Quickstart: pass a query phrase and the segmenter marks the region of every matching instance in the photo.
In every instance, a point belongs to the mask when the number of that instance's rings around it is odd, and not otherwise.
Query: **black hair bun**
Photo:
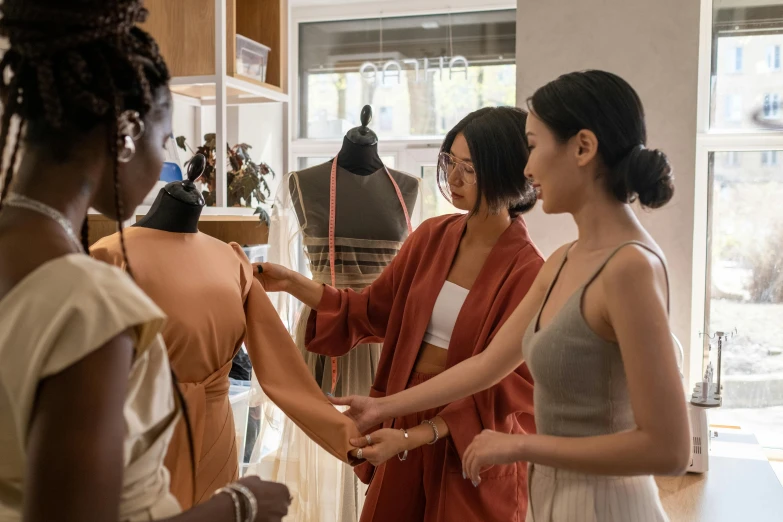
[[[674,193],[674,188],[672,168],[666,155],[661,150],[652,150],[639,146],[633,148],[620,162],[616,168],[618,173],[613,191],[619,200],[629,202],[638,199],[642,206],[653,209],[660,208],[670,201]]]

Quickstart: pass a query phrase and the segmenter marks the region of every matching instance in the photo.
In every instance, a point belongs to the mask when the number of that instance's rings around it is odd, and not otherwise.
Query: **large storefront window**
[[[704,333],[737,331],[725,349],[722,363],[724,405],[710,413],[712,423],[738,425],[754,433],[764,446],[783,448],[783,213],[783,105],[783,2],[748,2],[744,0],[713,0],[709,130],[698,137],[709,153],[707,192],[707,258]]]
[[[469,112],[485,106],[514,105],[516,100],[516,69],[515,64],[516,18],[514,10],[310,23],[299,24],[299,118],[297,136],[303,139],[340,139],[347,130],[359,124],[360,111],[366,103],[374,107],[373,129],[382,138],[440,137]]]

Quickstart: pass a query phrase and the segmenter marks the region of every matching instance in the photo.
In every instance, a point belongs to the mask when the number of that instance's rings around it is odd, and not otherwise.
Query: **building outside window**
[[[773,150],[774,151],[761,151],[761,162],[762,166],[776,166],[778,163],[778,156],[777,151]]]
[[[703,324],[693,326],[704,333],[737,331],[723,351],[723,407],[710,411],[710,421],[719,424],[739,425],[755,433],[761,444],[768,447],[783,448],[783,247],[783,166],[778,164],[778,155],[783,149],[783,130],[780,119],[780,49],[783,44],[783,1],[753,8],[738,0],[712,0],[712,45],[702,52],[711,52],[711,76],[700,96],[702,106],[708,107],[709,120],[699,124],[697,184],[697,198],[703,198],[706,215],[697,217],[695,244],[706,250],[707,265],[703,289],[695,291],[694,303],[704,302]],[[708,336],[700,336],[703,346],[711,344]],[[744,103],[736,106],[739,95]],[[702,255],[695,251],[695,259]]]
[[[725,55],[727,66],[727,72],[732,73],[741,73],[743,69],[743,63],[744,51],[743,47],[739,43],[735,43],[732,48],[730,52]]]
[[[723,154],[722,161],[723,166],[727,168],[735,168],[740,166],[741,162],[741,156],[739,152],[735,151],[729,151]]]
[[[780,119],[780,99],[779,94],[766,94],[764,97],[763,110],[763,114],[765,118],[770,119]]]
[[[777,71],[781,69],[781,45],[773,45],[768,48],[767,55],[767,68],[771,71]]]

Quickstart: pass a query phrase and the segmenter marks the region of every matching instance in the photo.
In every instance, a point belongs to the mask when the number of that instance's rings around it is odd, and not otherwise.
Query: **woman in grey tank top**
[[[689,459],[689,428],[668,317],[668,277],[662,251],[636,218],[630,204],[637,199],[644,208],[658,208],[670,201],[674,190],[670,164],[663,152],[647,149],[643,107],[635,90],[620,77],[600,70],[567,74],[539,89],[528,102],[527,138],[531,153],[525,175],[534,183],[546,213],[571,213],[578,227],[578,241],[560,248],[547,261],[530,291],[484,352],[453,367],[424,384],[381,399],[352,397],[341,399],[361,429],[391,417],[435,407],[488,388],[525,361],[533,375],[537,435],[505,435],[486,430],[475,439],[463,457],[463,474],[479,488],[483,469],[520,460],[530,462],[528,521],[666,521],[652,475],[683,474]]]

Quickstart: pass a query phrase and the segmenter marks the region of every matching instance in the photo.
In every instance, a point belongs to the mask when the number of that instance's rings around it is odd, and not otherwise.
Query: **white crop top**
[[[470,291],[447,280],[443,286],[436,301],[423,341],[424,342],[444,349],[448,349],[452,333],[459,313]]]

